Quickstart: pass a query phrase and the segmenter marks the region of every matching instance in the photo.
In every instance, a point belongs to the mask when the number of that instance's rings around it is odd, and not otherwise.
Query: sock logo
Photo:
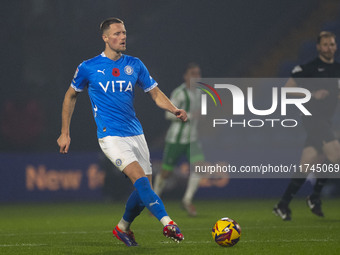
[[[156,202],[149,203],[149,205],[150,207],[156,204],[159,204],[158,200],[154,201]]]
[[[315,203],[314,205],[310,200],[309,198],[307,201],[309,207],[312,209],[315,207]]]

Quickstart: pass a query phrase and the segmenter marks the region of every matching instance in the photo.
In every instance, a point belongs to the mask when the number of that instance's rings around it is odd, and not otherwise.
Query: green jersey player
[[[195,112],[195,109],[199,109],[200,95],[199,91],[196,89],[190,89],[190,78],[201,78],[201,71],[199,66],[195,63],[191,63],[187,65],[184,74],[184,82],[172,92],[170,100],[176,105],[187,112],[191,112],[188,116],[188,122],[182,122],[177,120],[177,118],[167,113],[165,115],[166,119],[170,120],[171,124],[165,138],[166,143],[163,156],[162,171],[155,177],[154,190],[160,197],[165,187],[167,180],[172,173],[175,166],[176,166],[183,155],[193,164],[204,161],[204,156],[197,140],[197,119],[190,115]],[[199,185],[200,177],[193,173],[191,173],[189,177],[187,188],[182,200],[183,206],[187,211],[190,216],[196,216],[196,210],[192,203],[194,195]]]

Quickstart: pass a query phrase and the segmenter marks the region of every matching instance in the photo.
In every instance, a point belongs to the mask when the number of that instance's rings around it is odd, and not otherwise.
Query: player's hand
[[[174,114],[177,115],[175,116],[185,122],[187,121],[187,115],[186,111],[182,109],[177,109],[179,110],[176,110]]]
[[[314,94],[312,94],[315,99],[320,100],[326,98],[328,95],[329,97],[329,91],[325,90],[326,89],[322,89],[318,90],[314,92],[312,93]]]
[[[58,139],[57,142],[60,148],[60,153],[64,154],[68,153],[69,148],[71,141],[71,140],[70,136],[62,134],[61,134]]]

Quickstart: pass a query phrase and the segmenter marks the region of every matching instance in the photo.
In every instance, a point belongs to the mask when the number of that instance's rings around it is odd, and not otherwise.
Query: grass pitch
[[[120,219],[124,209],[124,203],[75,203],[11,205],[0,205],[0,254],[124,254],[223,254],[340,254],[340,199],[323,200],[323,207],[326,218],[319,218],[311,213],[303,200],[294,200],[291,205],[293,220],[289,222],[284,222],[278,217],[272,214],[271,210],[276,201],[272,200],[236,200],[214,201],[197,201],[196,205],[199,215],[194,218],[188,217],[180,207],[180,203],[173,201],[165,201],[167,211],[179,225],[185,237],[184,241],[179,244],[173,242],[162,235],[162,225],[153,217],[149,216],[147,211],[143,212],[132,225],[139,247],[126,247],[123,243],[112,237],[112,229]],[[237,221],[242,229],[241,241],[235,246],[230,248],[219,247],[213,240],[211,234],[211,228],[218,219],[223,217],[229,217]]]

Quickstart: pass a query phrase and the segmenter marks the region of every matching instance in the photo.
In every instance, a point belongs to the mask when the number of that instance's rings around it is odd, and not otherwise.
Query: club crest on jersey
[[[125,65],[124,72],[128,75],[132,75],[134,70],[133,69],[131,66],[127,65],[126,67]]]

